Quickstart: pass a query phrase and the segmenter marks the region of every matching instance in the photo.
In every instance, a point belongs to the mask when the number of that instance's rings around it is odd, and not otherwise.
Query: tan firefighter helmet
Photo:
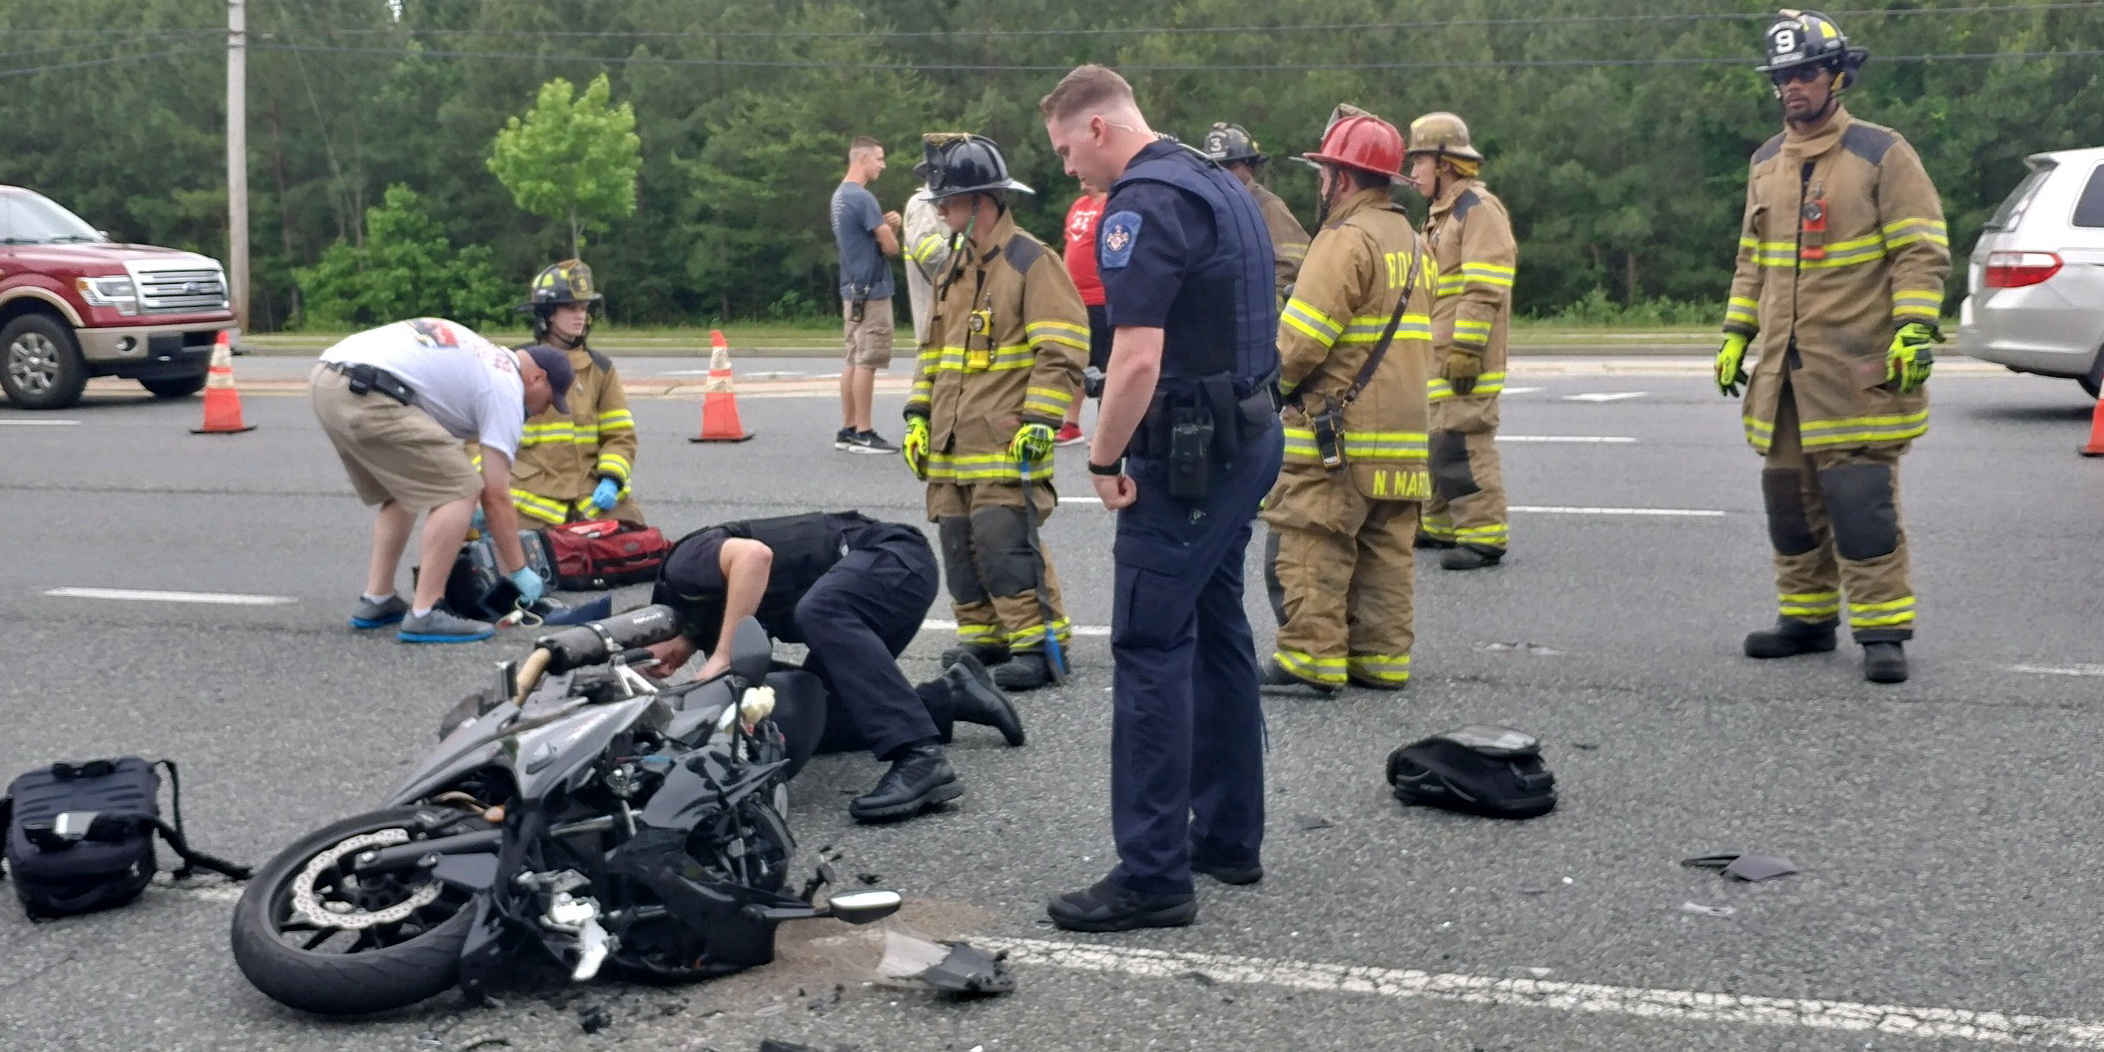
[[[1412,156],[1428,153],[1443,157],[1453,157],[1468,161],[1480,162],[1484,158],[1471,144],[1471,137],[1466,123],[1456,114],[1441,111],[1426,114],[1412,121],[1409,128],[1407,154]]]

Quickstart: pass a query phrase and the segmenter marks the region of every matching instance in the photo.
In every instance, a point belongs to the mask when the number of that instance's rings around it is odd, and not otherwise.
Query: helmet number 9
[[[1800,37],[1798,29],[1793,26],[1780,26],[1773,29],[1771,52],[1777,56],[1790,55],[1800,50]]]

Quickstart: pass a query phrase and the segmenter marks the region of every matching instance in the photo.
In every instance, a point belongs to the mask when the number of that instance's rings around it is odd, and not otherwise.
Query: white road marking
[[[1532,443],[1587,444],[1633,444],[1637,442],[1637,438],[1625,436],[1563,436],[1507,435],[1501,434],[1496,436],[1497,441],[1506,442]]]
[[[141,590],[75,587],[62,587],[49,590],[42,594],[52,597],[151,602],[168,602],[225,605],[285,605],[297,603],[296,598],[281,596],[202,592]]]
[[[1216,982],[1271,986],[1310,991],[1505,1007],[1545,1008],[1577,1013],[1656,1019],[1672,1022],[1728,1023],[1824,1031],[1871,1032],[1926,1039],[1958,1039],[1992,1044],[2104,1049],[2104,1024],[2081,1020],[1950,1008],[1887,1005],[1486,976],[1076,944],[1037,939],[991,938],[973,940],[984,949],[1006,952],[1020,963],[1141,978],[1175,980],[1196,972]]]
[[[78,420],[14,420],[0,419],[0,426],[77,426],[82,422]]]
[[[1562,400],[1581,402],[1603,403],[1645,397],[1649,392],[1637,391],[1635,392],[1616,392],[1590,393],[1564,396]]]
[[[1503,389],[1503,394],[1516,394],[1535,393],[1547,389],[1543,387],[1528,386],[1530,387],[1508,387]]]
[[[2062,666],[2042,666],[2019,664],[2006,667],[2008,671],[2023,673],[2080,677],[2104,677],[2104,665],[2094,664],[2082,664]]]
[[[1512,506],[1507,510],[1517,513],[1544,514],[1653,516],[1666,517],[1724,517],[1727,513],[1721,510],[1697,509],[1605,507],[1549,506]]]
[[[1081,625],[1072,625],[1071,632],[1074,636],[1106,637],[1112,632],[1109,626]],[[930,619],[924,621],[922,626],[923,630],[946,631],[954,631],[959,627],[955,621]]]

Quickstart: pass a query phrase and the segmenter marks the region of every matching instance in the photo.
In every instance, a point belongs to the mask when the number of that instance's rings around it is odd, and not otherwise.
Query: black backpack
[[[1395,797],[1406,804],[1431,806],[1488,817],[1529,818],[1549,813],[1556,805],[1555,779],[1541,759],[1539,741],[1523,732],[1498,726],[1468,726],[1399,747],[1388,758],[1387,775]]]
[[[72,763],[58,762],[18,776],[0,801],[0,826],[5,826],[4,858],[18,898],[33,921],[114,908],[132,901],[145,889],[157,869],[154,838],[160,835],[183,861],[173,876],[186,880],[197,868],[213,871],[238,881],[248,879],[250,869],[191,850],[182,829],[179,778],[173,761],[151,763],[137,756]],[[155,766],[168,770],[174,825],[161,820],[157,801],[160,782]]]

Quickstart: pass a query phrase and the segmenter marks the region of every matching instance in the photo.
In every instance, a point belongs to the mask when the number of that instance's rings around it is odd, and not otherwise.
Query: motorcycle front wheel
[[[431,834],[416,822],[420,809],[400,808],[351,817],[314,831],[281,852],[252,877],[234,912],[231,930],[232,950],[240,970],[261,992],[294,1009],[322,1015],[361,1015],[408,1006],[441,993],[457,981],[461,952],[474,918],[471,896],[434,880],[427,871],[361,876],[350,870],[358,852],[487,827],[469,818]]]

